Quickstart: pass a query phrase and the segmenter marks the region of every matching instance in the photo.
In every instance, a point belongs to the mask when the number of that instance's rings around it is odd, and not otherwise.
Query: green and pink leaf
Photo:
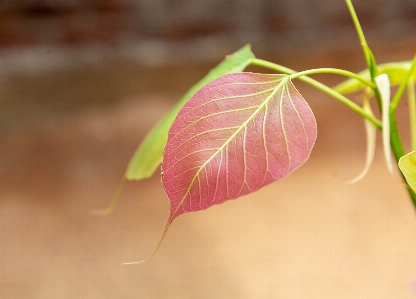
[[[157,252],[173,220],[183,213],[207,209],[212,206],[253,192],[273,182],[284,178],[308,160],[317,136],[316,120],[309,106],[291,82],[289,75],[274,75],[251,73],[233,73],[219,78],[211,82],[198,91],[181,109],[169,130],[167,143],[164,152],[162,166],[162,182],[170,203],[170,214],[164,231],[153,253],[147,259],[126,264],[137,264],[148,260]]]
[[[292,84],[287,75],[272,75],[249,73],[234,73],[220,78],[205,86],[183,107],[170,129],[162,166],[162,182],[171,204],[170,222],[182,213],[206,209],[211,206],[253,192],[266,185],[283,178],[299,167],[308,159],[316,138],[317,130],[314,116],[308,105]]]

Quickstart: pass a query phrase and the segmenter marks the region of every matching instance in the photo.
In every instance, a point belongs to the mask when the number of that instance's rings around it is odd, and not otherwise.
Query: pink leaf
[[[186,103],[178,114],[170,129],[162,163],[162,183],[170,201],[170,215],[164,232],[154,252],[147,260],[156,253],[172,221],[178,216],[186,212],[202,210],[214,205],[253,192],[266,185],[283,178],[307,161],[316,139],[317,131],[315,118],[309,106],[291,82],[289,76],[251,73],[233,73],[216,79],[201,89]]]
[[[255,191],[272,182],[283,178],[299,167],[308,159],[317,135],[316,122],[311,109],[293,85],[287,75],[278,75],[247,73],[234,73],[222,77],[208,84],[193,96],[183,107],[170,129],[162,166],[162,182],[171,204],[170,220],[186,212],[202,210],[214,205]]]

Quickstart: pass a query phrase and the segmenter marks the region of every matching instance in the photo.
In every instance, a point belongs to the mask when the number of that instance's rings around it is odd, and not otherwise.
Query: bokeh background
[[[169,205],[157,175],[150,179],[128,184],[115,211],[107,217],[91,216],[90,211],[108,205],[135,149],[146,133],[190,87],[226,56],[249,42],[257,56],[299,70],[320,67],[335,67],[358,71],[366,67],[344,0],[334,0],[0,0],[0,176],[0,295],[1,299],[24,298],[302,298],[416,298],[416,215],[397,172],[389,175],[379,149],[369,175],[354,186],[344,184],[362,170],[365,153],[365,139],[362,119],[329,97],[301,83],[295,83],[315,112],[319,130],[317,143],[309,161],[289,177],[248,196],[213,207],[203,212],[186,214],[175,220],[158,254],[149,262],[136,266],[121,266],[125,262],[143,259],[152,252],[163,230],[169,211]],[[412,59],[416,51],[416,2],[412,0],[356,0],[354,4],[370,45],[379,63]],[[403,99],[399,120],[405,145],[409,149],[407,99]],[[330,86],[343,80],[336,76],[318,75],[319,79]],[[360,95],[351,97],[359,104]]]

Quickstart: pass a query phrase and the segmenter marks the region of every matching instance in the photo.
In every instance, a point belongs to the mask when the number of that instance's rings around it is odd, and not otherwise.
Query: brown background
[[[362,119],[339,103],[301,83],[295,83],[314,111],[318,124],[318,139],[309,161],[288,178],[266,187],[254,194],[200,212],[183,215],[174,221],[158,254],[147,263],[137,266],[121,266],[125,262],[142,259],[152,252],[162,232],[168,215],[169,205],[157,175],[150,179],[128,184],[115,211],[107,217],[90,216],[89,211],[108,205],[131,156],[143,136],[186,90],[225,56],[250,41],[257,56],[299,70],[317,67],[337,67],[357,71],[366,67],[343,1],[261,1],[230,2],[226,6],[220,1],[97,1],[1,1],[0,12],[1,31],[0,82],[1,86],[0,151],[1,166],[0,239],[0,298],[359,298],[416,298],[416,215],[397,172],[391,175],[386,169],[379,141],[375,162],[366,178],[354,185],[344,184],[360,171],[364,163],[365,143]],[[357,1],[357,9],[378,62],[411,59],[415,53],[416,36],[410,29],[414,24],[414,1]],[[405,143],[408,149],[407,99],[398,113]],[[317,78],[331,86],[340,81],[340,77],[320,75]],[[60,30],[66,26],[79,28],[66,37]],[[351,96],[359,103],[359,96]]]

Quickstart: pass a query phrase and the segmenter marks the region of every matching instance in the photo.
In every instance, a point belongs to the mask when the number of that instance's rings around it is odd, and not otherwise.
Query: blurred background
[[[150,179],[128,184],[115,211],[107,217],[91,216],[89,212],[108,205],[135,149],[146,133],[188,89],[226,56],[250,42],[255,55],[297,70],[321,67],[335,67],[355,71],[365,68],[365,62],[345,2],[339,0],[0,0],[0,169],[1,182],[0,221],[0,298],[8,298],[357,298],[416,298],[416,215],[397,172],[388,174],[380,150],[367,177],[355,185],[344,184],[362,170],[365,153],[365,139],[362,119],[334,100],[300,82],[294,82],[314,111],[318,124],[318,140],[309,161],[287,179],[268,186],[256,193],[200,212],[183,215],[174,221],[158,254],[147,263],[137,266],[121,266],[123,262],[139,260],[149,255],[157,244],[168,216],[169,205],[157,175]],[[378,63],[413,59],[416,51],[416,2],[412,0],[354,1],[357,13]],[[398,112],[405,145],[409,150],[407,98]],[[336,76],[318,75],[317,79],[331,86],[344,79]],[[360,95],[351,98],[360,104]]]

